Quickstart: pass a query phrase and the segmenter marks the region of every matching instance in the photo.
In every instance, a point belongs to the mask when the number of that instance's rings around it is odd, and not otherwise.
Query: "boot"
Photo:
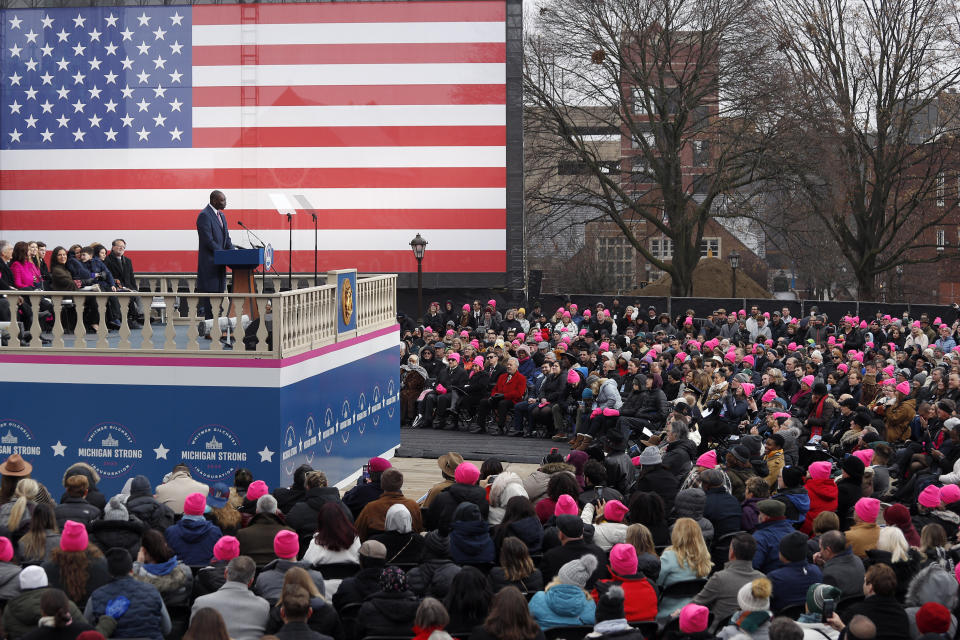
[[[566,433],[558,433],[552,437],[552,441],[557,442],[562,442],[568,438],[566,437],[568,437]]]
[[[590,445],[592,441],[592,436],[588,435],[582,435],[582,441],[574,449],[581,451],[585,451]]]
[[[577,450],[578,446],[583,443],[584,435],[582,434],[576,434],[574,438],[567,443],[571,448],[571,450]]]

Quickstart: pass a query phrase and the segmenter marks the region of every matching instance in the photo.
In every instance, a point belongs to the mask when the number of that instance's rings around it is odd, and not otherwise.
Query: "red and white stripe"
[[[0,152],[0,238],[42,240],[50,246],[125,238],[138,271],[194,271],[196,262],[195,218],[213,188],[223,189],[228,197],[227,217],[234,243],[248,244],[239,219],[278,250],[278,267],[286,268],[287,222],[272,206],[269,194],[305,195],[320,215],[319,268],[324,269],[355,267],[364,272],[416,270],[408,242],[419,231],[430,243],[423,269],[433,272],[501,272],[505,269],[506,211],[505,2],[470,0],[459,2],[380,2],[193,6],[193,149],[19,150]],[[294,216],[294,271],[313,269],[313,224],[309,215]]]

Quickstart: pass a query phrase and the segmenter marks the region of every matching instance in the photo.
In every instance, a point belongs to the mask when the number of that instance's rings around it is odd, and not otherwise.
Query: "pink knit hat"
[[[638,560],[636,548],[632,544],[618,543],[611,548],[609,555],[610,563],[610,567],[613,573],[619,576],[631,576],[637,573],[638,569]]]
[[[848,366],[844,363],[840,363],[837,367],[838,371],[845,373],[849,372],[848,371]]]
[[[711,449],[698,457],[696,461],[696,466],[697,466],[709,469],[714,469],[717,465],[717,455],[716,450]]]
[[[743,382],[745,383],[741,383],[741,388],[743,389],[745,396],[751,396],[755,388],[755,384]]]
[[[853,452],[852,455],[860,459],[863,463],[865,467],[870,465],[872,461],[875,452],[871,449],[862,449]]]
[[[777,392],[773,389],[768,389],[761,398],[762,403],[767,403],[771,402],[777,398]]]
[[[853,508],[856,515],[862,521],[866,523],[875,523],[878,516],[880,507],[880,502],[878,499],[866,497],[858,500]]]
[[[579,383],[580,379],[579,374],[575,370],[571,368],[568,372],[567,379],[567,383],[575,385]]]
[[[239,547],[239,542],[237,538],[233,536],[226,535],[221,537],[215,544],[213,550],[213,555],[216,560],[221,561],[228,561],[239,556],[240,552]]]
[[[455,331],[452,329],[450,329],[445,332],[446,337],[447,336],[453,336],[455,335]]]
[[[468,338],[469,336],[469,332],[465,330],[464,330],[460,332],[460,337],[464,338]]]
[[[831,335],[832,336],[829,336],[827,341],[828,345],[834,345],[836,342],[836,337]]]
[[[554,511],[554,516],[567,515],[573,515],[575,516],[579,514],[578,506],[576,502],[570,495],[562,494],[559,498],[555,506]]]
[[[10,562],[14,554],[13,546],[8,537],[0,537],[0,562]]]
[[[693,322],[693,319],[689,317],[687,317],[684,321],[684,326],[692,326]]]
[[[618,500],[610,500],[605,503],[604,510],[604,518],[609,522],[621,522],[629,510],[623,503]]]
[[[474,339],[470,341],[470,345],[476,350],[479,350],[480,345],[478,339]]]
[[[746,355],[742,360],[742,362],[747,363],[749,364],[751,368],[755,365],[755,360],[753,356],[751,355]]]
[[[246,498],[254,502],[264,495],[269,493],[268,485],[263,480],[256,480],[248,486]]]
[[[827,479],[831,477],[832,467],[831,463],[826,461],[818,461],[810,464],[808,468],[808,473],[812,479]]]
[[[281,559],[287,559],[296,558],[299,552],[299,539],[295,532],[288,530],[280,530],[275,536],[273,543],[274,552],[277,557]]]
[[[496,300],[492,299],[491,299],[487,301],[487,305],[488,305],[494,308],[496,307]]]
[[[679,626],[681,633],[688,634],[702,633],[707,629],[709,618],[709,609],[705,606],[689,603],[681,609],[679,617]]]
[[[683,363],[687,358],[687,354],[683,352],[679,352],[675,357],[680,363]]]
[[[476,484],[480,476],[480,471],[475,465],[469,462],[462,462],[456,468],[454,476],[457,483],[472,485]]]
[[[608,351],[609,349],[609,342],[604,341],[600,343],[599,348],[601,352],[604,351]]]
[[[785,412],[777,412],[773,414],[773,418],[777,419],[780,418],[789,418],[791,417],[789,413]]]
[[[812,387],[814,383],[814,376],[810,375],[806,375],[801,378],[801,382],[809,387]]]
[[[882,386],[888,386],[895,387],[897,383],[895,379],[893,378],[887,378],[882,381]]]
[[[941,493],[939,488],[933,485],[929,485],[918,495],[918,503],[923,506],[929,508],[934,509],[940,506],[941,502]]]
[[[481,356],[477,356],[473,361],[474,365],[481,368],[485,365],[485,361],[483,357]]]
[[[447,359],[457,361],[455,362],[460,363],[461,359],[461,357],[459,353],[456,352],[452,352],[446,356]]]
[[[953,484],[948,484],[941,487],[940,494],[941,500],[943,504],[951,504],[960,500],[960,486]]]
[[[787,345],[787,349],[790,351],[795,351],[797,350],[797,346],[795,342],[792,342]]]
[[[591,313],[590,309],[586,309],[583,313],[583,317],[588,318],[592,316],[592,311]]]
[[[904,381],[896,385],[896,390],[901,393],[905,395],[909,395],[911,391],[911,387],[909,381]]]
[[[920,328],[921,326],[920,322],[918,321],[914,321],[911,325],[912,328]]]
[[[468,312],[469,312],[471,307],[470,306],[469,304],[465,304],[462,306],[462,310]]]
[[[60,538],[60,549],[66,552],[73,552],[86,550],[89,544],[89,539],[85,526],[75,521],[69,520],[65,522]]]
[[[184,515],[189,515],[198,516],[204,513],[206,506],[206,496],[201,493],[192,493],[187,496],[184,501],[183,510]]]

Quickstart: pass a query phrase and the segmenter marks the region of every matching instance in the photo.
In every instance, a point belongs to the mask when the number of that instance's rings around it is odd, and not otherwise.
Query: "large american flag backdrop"
[[[236,222],[242,221],[276,249],[279,266],[286,269],[287,221],[276,209],[271,194],[303,195],[319,214],[319,269],[355,267],[364,272],[404,272],[417,270],[408,242],[419,232],[429,241],[425,270],[435,272],[503,273],[506,262],[506,196],[505,3],[497,1],[323,3],[13,9],[3,10],[0,169],[0,239],[45,241],[48,247],[125,239],[138,271],[189,272],[196,269],[196,217],[213,188],[226,192],[228,221],[235,244],[251,244]],[[312,217],[301,208],[293,220],[293,270],[312,271],[314,234]]]

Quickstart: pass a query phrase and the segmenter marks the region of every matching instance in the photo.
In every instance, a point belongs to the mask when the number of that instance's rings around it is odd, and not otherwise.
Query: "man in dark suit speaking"
[[[226,288],[226,267],[214,264],[214,251],[233,248],[223,210],[226,206],[226,197],[221,191],[215,190],[210,195],[210,202],[199,214],[196,222],[199,242],[198,255],[197,284],[196,291],[206,293],[223,293]],[[205,319],[213,319],[211,303],[209,298],[201,298],[198,305],[202,308]]]

